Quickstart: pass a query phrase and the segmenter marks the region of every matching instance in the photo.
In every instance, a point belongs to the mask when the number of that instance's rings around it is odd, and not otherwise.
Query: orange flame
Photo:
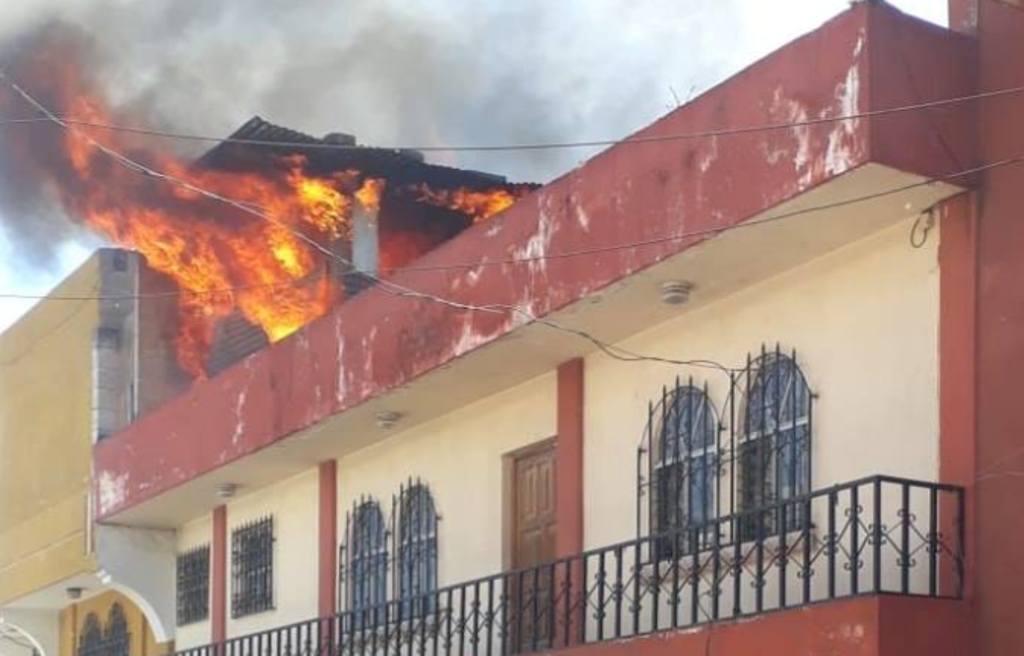
[[[477,222],[488,219],[512,206],[523,196],[532,189],[525,185],[510,189],[501,187],[487,190],[475,190],[466,188],[450,189],[432,189],[426,185],[420,184],[413,187],[419,201],[461,212],[470,216]]]
[[[113,243],[139,251],[152,268],[170,277],[181,289],[176,347],[179,364],[193,376],[203,377],[216,323],[237,311],[264,331],[270,341],[280,340],[328,311],[344,291],[324,265],[324,256],[302,236],[328,247],[334,240],[351,238],[351,216],[355,202],[372,212],[380,209],[386,181],[351,170],[324,175],[312,173],[305,156],[268,157],[267,166],[258,172],[202,169],[138,143],[138,137],[80,126],[64,132],[51,127],[15,133],[3,145],[7,159],[45,183],[70,217],[80,220]],[[34,81],[31,86],[52,110],[74,120],[92,123],[117,123],[119,119],[70,62],[78,61],[62,42],[43,45],[12,71],[17,79]],[[424,186],[418,189],[421,200],[465,212],[480,221],[515,203],[515,197],[504,190],[481,192],[432,190]],[[89,141],[97,142],[198,187],[254,208],[271,220],[262,219],[188,189],[146,176],[114,161]],[[11,116],[22,110],[8,93],[0,98],[0,113]]]

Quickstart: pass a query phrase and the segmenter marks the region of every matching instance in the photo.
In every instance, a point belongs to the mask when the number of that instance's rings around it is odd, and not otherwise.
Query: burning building
[[[101,323],[96,340],[97,435],[105,436],[186,388],[194,377],[214,375],[246,356],[286,336],[349,297],[473,225],[509,207],[535,185],[509,183],[501,176],[426,163],[422,152],[360,146],[352,135],[333,133],[319,139],[254,117],[191,165],[188,176],[259,184],[284,179],[290,190],[277,199],[280,204],[296,203],[306,213],[295,230],[315,224],[305,240],[290,232],[274,230],[278,214],[271,208],[259,208],[266,218],[219,207],[211,218],[199,217],[174,238],[194,238],[174,257],[166,257],[173,242],[140,243],[139,253],[109,249],[102,256]],[[191,267],[204,253],[194,247],[208,234],[209,261],[221,265],[204,277]],[[175,214],[156,212],[134,217],[160,226]],[[244,237],[252,230],[281,239],[264,243]],[[132,234],[119,226],[114,234]],[[217,275],[233,268],[235,275]]]
[[[188,167],[165,161],[159,168],[274,217],[289,229],[165,183],[158,189],[136,171],[116,189],[81,188],[77,165],[120,183],[120,168],[72,154],[63,190],[69,206],[141,253],[108,263],[140,304],[119,306],[110,323],[147,319],[157,292],[133,294],[142,259],[173,293],[164,298],[169,340],[162,355],[188,381],[191,363],[206,371],[214,354],[294,334],[178,394],[106,439],[74,447],[92,454],[90,465],[61,456],[73,446],[43,375],[61,366],[29,340],[66,320],[46,305],[0,340],[0,360],[16,368],[0,391],[17,400],[19,423],[0,413],[1,489],[13,502],[0,505],[0,615],[35,638],[45,656],[254,654],[553,653],[561,656],[677,653],[894,655],[1021,654],[1024,630],[1010,619],[1019,606],[1020,476],[1019,364],[1024,347],[1020,302],[1024,76],[1024,13],[1002,0],[953,0],[953,31],[908,17],[885,3],[860,3],[507,209],[424,254],[433,245],[489,213],[466,208],[476,189],[498,198],[516,189],[471,173],[434,170],[407,153],[365,153],[342,135],[276,152],[231,141]],[[67,323],[67,387],[81,418],[81,379],[89,325]],[[137,366],[148,367],[141,331],[97,331],[111,355],[139,340]],[[406,222],[436,213],[437,232],[407,237]],[[420,292],[411,298],[389,293],[362,268]],[[86,544],[92,569],[61,567]],[[256,121],[242,132],[263,141],[276,129]],[[507,308],[508,312],[455,312],[451,306]],[[677,139],[733,127],[732,136]],[[387,271],[421,252],[415,267]]]

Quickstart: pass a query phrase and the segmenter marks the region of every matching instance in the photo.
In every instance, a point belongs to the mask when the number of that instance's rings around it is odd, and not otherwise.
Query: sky
[[[541,0],[511,3],[470,0],[308,0],[302,3],[273,0],[4,0],[5,23],[0,28],[0,51],[34,23],[51,18],[66,19],[100,35],[108,50],[107,83],[137,105],[144,104],[154,125],[209,134],[227,134],[254,114],[309,133],[350,132],[367,144],[453,144],[622,138],[845,9],[848,0],[565,0],[557,5]],[[56,245],[46,256],[26,255],[11,229],[13,217],[0,215],[0,294],[42,295],[78,266],[100,242],[86,237]],[[506,174],[512,179],[544,182],[580,163],[589,153],[573,152],[440,156],[434,161]],[[893,0],[899,9],[939,24],[947,24],[946,0]],[[0,331],[36,303],[29,299],[0,298]]]

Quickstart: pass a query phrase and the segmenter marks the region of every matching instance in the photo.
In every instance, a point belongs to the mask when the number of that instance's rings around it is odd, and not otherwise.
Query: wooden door
[[[554,583],[551,579],[551,569],[534,567],[554,560],[556,552],[555,463],[555,445],[551,441],[530,449],[515,457],[513,466],[512,513],[512,566],[518,572],[510,582],[513,625],[510,632],[514,639],[514,651],[518,653],[550,647],[552,631],[551,623]]]

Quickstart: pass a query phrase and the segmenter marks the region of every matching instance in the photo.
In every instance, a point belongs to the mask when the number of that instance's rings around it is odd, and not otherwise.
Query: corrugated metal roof
[[[244,169],[257,167],[265,160],[268,151],[277,155],[302,154],[308,157],[312,171],[329,172],[354,169],[372,177],[383,177],[393,183],[404,184],[424,183],[441,188],[465,187],[475,189],[490,189],[496,186],[511,185],[503,176],[427,163],[420,152],[364,146],[334,150],[320,149],[304,149],[290,145],[279,148],[225,142],[214,147],[197,161],[198,165],[211,168]],[[256,115],[227,138],[234,139],[319,144],[335,142],[276,125]]]

